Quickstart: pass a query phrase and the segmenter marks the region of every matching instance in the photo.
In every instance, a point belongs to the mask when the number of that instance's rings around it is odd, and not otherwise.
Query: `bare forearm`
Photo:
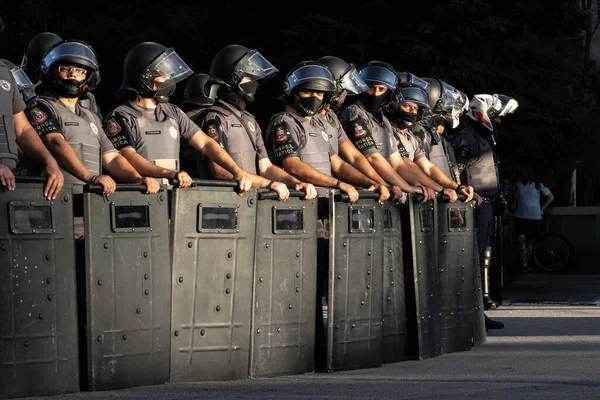
[[[296,185],[301,183],[301,181],[286,172],[282,169],[274,165],[269,165],[271,166],[267,167],[263,175],[265,177],[273,181],[283,182],[288,188],[292,188]]]
[[[432,179],[441,185],[445,188],[455,189],[458,187],[458,183],[451,179],[445,174],[436,166],[432,165],[430,168],[430,175]]]
[[[388,184],[400,187],[400,189],[406,192],[414,192],[414,187],[410,184],[402,177],[398,174],[387,160],[383,159],[382,160],[372,157],[368,157],[368,162],[369,161],[376,171]]]
[[[341,160],[335,167],[332,163],[332,171],[333,175],[343,181],[359,187],[367,188],[373,185],[377,183],[364,175],[358,170],[348,163],[342,160]]]
[[[129,163],[127,159],[121,155],[118,155],[103,166],[116,181],[128,183],[138,183],[141,181],[142,177],[133,166]]]
[[[53,140],[47,142],[48,148],[57,161],[61,168],[82,181],[87,182],[93,177],[93,175],[80,160],[70,144],[63,139]]]
[[[209,139],[211,140],[206,140],[205,145],[199,149],[204,155],[229,172],[233,175],[237,175],[241,170],[241,169],[234,161],[228,153],[222,148],[219,145],[215,140]]]
[[[121,154],[138,173],[142,176],[152,177],[159,178],[173,178],[176,171],[175,171],[158,166],[153,163],[134,151],[125,151],[121,153]]]
[[[440,184],[430,177],[417,165],[413,162],[407,162],[404,164],[407,164],[410,172],[417,178],[419,183],[434,190],[440,192],[445,188]]]
[[[42,164],[47,165],[56,162],[48,148],[46,147],[33,128],[27,128],[16,138],[17,144],[23,153]]]
[[[301,181],[310,183],[317,186],[328,187],[335,187],[338,180],[317,170],[301,161],[297,162],[287,162],[284,159],[284,171],[295,177]]]

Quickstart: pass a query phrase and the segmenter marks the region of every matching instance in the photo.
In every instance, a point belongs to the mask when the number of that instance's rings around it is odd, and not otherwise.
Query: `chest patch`
[[[176,128],[172,126],[169,129],[169,133],[173,140],[177,139],[178,135],[178,132]]]
[[[94,134],[98,135],[98,130],[97,126],[93,123],[90,123],[90,127],[91,129],[94,133]]]
[[[9,91],[11,88],[11,83],[6,80],[0,80],[0,87],[6,91]]]

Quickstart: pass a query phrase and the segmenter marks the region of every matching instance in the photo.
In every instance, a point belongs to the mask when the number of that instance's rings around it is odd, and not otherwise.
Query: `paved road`
[[[385,365],[381,368],[325,374],[321,373],[266,379],[153,386],[106,392],[81,393],[53,397],[59,399],[223,399],[253,398],[260,399],[284,398],[288,400],[297,399],[465,399],[506,400],[510,399],[545,400],[564,400],[600,399],[600,309],[592,299],[600,297],[600,291],[594,293],[600,280],[600,276],[552,276],[540,275],[530,277],[529,281],[511,285],[500,308],[487,314],[505,323],[505,329],[488,332],[488,342],[467,352],[448,354],[422,361],[409,361]]]

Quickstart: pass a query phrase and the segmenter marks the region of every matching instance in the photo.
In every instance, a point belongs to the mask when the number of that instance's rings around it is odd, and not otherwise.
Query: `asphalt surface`
[[[380,368],[331,373],[319,373],[273,378],[182,384],[168,384],[102,392],[86,392],[50,397],[60,399],[236,399],[242,398],[329,399],[495,399],[561,400],[600,399],[600,307],[600,275],[565,275],[531,274],[524,279],[514,282],[505,290],[503,302],[498,309],[486,312],[489,317],[505,322],[505,329],[488,331],[487,342],[466,352],[448,354],[421,361],[407,361],[384,365]]]

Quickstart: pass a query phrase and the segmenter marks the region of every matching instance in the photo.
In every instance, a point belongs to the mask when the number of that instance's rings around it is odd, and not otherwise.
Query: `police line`
[[[289,199],[280,202],[274,192],[253,189],[241,196],[236,192],[237,182],[196,180],[191,188],[163,188],[156,194],[146,194],[144,185],[117,185],[117,192],[104,197],[100,186],[86,185],[82,200],[85,231],[83,242],[73,240],[73,218],[77,213],[70,189],[64,188],[54,202],[42,197],[43,178],[17,177],[17,189],[0,193],[0,204],[7,213],[0,223],[0,357],[0,398],[52,395],[86,390],[97,391],[155,384],[234,379],[307,373],[315,370],[315,338],[317,261],[327,264],[326,370],[331,371],[376,367],[389,362],[434,357],[444,353],[467,350],[486,341],[479,268],[477,264],[472,203],[448,203],[446,198],[424,203],[413,194],[405,204],[389,200],[379,205],[376,192],[361,191],[355,204],[337,190],[331,190],[328,202],[329,238],[317,239],[318,199],[303,200],[304,192],[291,191]],[[328,260],[317,260],[317,240],[328,245]]]

